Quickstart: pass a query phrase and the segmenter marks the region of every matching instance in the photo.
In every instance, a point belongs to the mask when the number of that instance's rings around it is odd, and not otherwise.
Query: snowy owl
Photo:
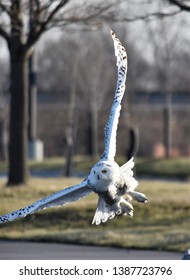
[[[117,59],[118,75],[116,88],[113,102],[109,118],[105,128],[105,148],[103,154],[98,162],[92,168],[89,174],[83,182],[77,185],[69,187],[44,198],[26,207],[0,217],[0,223],[11,221],[43,209],[52,207],[61,206],[67,203],[83,198],[93,192],[98,195],[98,202],[96,211],[92,223],[98,225],[101,223],[113,218],[117,215],[123,214],[132,217],[133,215],[133,207],[130,201],[133,199],[139,202],[146,203],[148,200],[146,196],[142,193],[134,191],[138,184],[138,183],[133,176],[134,159],[132,158],[126,163],[120,167],[114,160],[116,152],[116,136],[117,130],[121,107],[121,102],[124,94],[127,70],[127,55],[125,49],[113,31],[109,30],[114,43],[115,55]]]

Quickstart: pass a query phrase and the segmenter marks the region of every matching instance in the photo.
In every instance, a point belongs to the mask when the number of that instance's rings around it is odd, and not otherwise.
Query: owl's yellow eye
[[[104,169],[101,171],[103,174],[107,173],[107,171],[108,170]]]

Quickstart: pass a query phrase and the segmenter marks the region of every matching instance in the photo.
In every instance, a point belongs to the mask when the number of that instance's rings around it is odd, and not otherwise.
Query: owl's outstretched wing
[[[121,103],[125,90],[125,85],[127,70],[127,56],[125,48],[123,46],[120,41],[112,30],[110,30],[110,33],[114,42],[115,55],[117,59],[118,75],[116,89],[113,103],[108,121],[105,128],[105,149],[102,158],[105,159],[113,160],[115,156],[116,152],[116,137],[118,124],[120,113],[121,107]]]
[[[3,216],[0,216],[0,223],[2,223],[15,220],[15,219],[20,218],[46,208],[56,207],[61,206],[67,203],[75,201],[86,196],[92,192],[87,183],[85,179],[82,183],[74,186],[72,186],[57,192],[37,201],[34,203],[26,207],[20,209],[14,212],[12,212]]]

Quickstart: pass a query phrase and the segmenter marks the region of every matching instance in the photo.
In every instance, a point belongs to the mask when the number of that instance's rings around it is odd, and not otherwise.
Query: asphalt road
[[[182,258],[182,254],[173,252],[160,252],[145,250],[132,250],[115,248],[95,246],[72,245],[64,244],[47,243],[27,242],[5,241],[0,241],[0,260],[74,260],[125,260],[179,260]]]

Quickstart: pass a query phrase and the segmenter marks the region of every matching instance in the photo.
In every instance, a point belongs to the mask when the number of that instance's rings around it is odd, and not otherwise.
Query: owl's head
[[[115,184],[119,179],[120,175],[120,171],[119,167],[117,163],[113,161],[100,161],[92,168],[90,173],[88,177],[88,180],[90,184],[91,185],[98,189],[100,188],[101,191],[107,190],[106,188],[108,185]]]

